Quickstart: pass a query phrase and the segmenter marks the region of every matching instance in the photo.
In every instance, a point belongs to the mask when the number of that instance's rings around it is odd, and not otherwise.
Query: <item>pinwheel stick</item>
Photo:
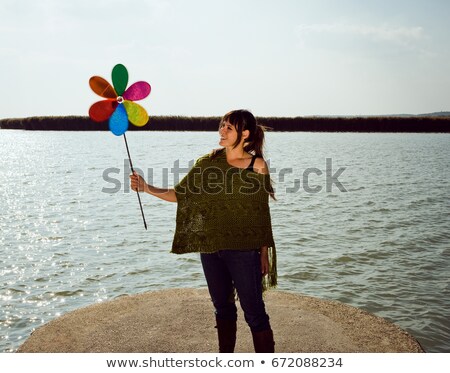
[[[145,229],[147,230],[147,226],[145,218],[141,201],[138,189],[136,190],[139,203],[142,216],[144,224]],[[134,172],[134,170],[130,154],[125,133],[123,133],[123,136],[124,138],[127,151],[130,164],[130,167],[133,174]]]

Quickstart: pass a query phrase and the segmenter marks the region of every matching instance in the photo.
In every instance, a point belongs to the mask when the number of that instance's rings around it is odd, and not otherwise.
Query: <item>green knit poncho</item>
[[[179,254],[192,252],[211,253],[221,250],[252,250],[259,249],[263,246],[269,246],[269,274],[263,278],[263,289],[277,285],[276,254],[272,231],[269,204],[270,176],[245,169],[238,168],[228,164],[224,148],[216,156],[206,155],[198,159],[194,166],[189,172],[175,187],[178,204],[177,208],[176,229],[171,252]]]

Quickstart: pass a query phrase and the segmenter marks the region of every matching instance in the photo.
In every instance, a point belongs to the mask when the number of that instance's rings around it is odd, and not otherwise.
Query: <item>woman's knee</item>
[[[258,314],[254,315],[244,314],[245,319],[250,328],[252,332],[259,332],[270,329],[271,328],[268,314],[264,312],[263,314]]]
[[[237,308],[234,302],[229,302],[225,303],[212,303],[214,304],[215,312],[216,317],[220,319],[227,320],[231,320],[236,321],[237,319]]]

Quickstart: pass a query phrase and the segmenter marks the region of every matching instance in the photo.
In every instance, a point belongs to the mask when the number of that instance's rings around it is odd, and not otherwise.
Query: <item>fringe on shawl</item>
[[[262,282],[262,288],[264,293],[266,291],[277,286],[277,261],[275,245],[271,247],[270,246],[268,250],[269,260],[269,270],[267,275],[263,277]]]

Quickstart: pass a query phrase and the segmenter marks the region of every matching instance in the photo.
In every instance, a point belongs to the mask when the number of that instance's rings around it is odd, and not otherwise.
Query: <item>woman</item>
[[[235,352],[237,309],[235,303],[236,291],[247,323],[251,329],[255,352],[274,352],[273,334],[262,296],[263,289],[276,285],[276,258],[268,203],[269,195],[274,198],[268,167],[263,157],[264,128],[258,125],[253,115],[244,109],[228,112],[221,120],[219,130],[221,148],[198,159],[194,166],[178,185],[171,189],[157,188],[148,184],[136,173],[130,176],[132,189],[146,192],[167,201],[177,202],[177,224],[172,249],[173,253],[199,252],[210,295],[215,308],[215,312],[220,352]]]

